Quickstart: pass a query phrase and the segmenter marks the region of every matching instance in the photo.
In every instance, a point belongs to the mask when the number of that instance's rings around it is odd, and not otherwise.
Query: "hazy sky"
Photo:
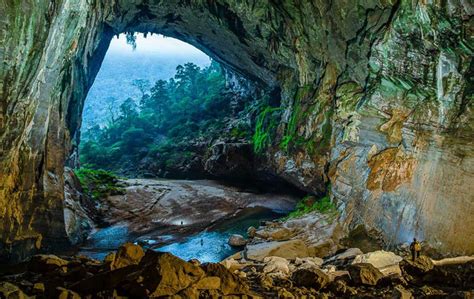
[[[127,44],[125,35],[121,34],[118,38],[114,37],[110,45],[109,52],[112,53],[121,53],[126,54],[130,53],[159,55],[168,56],[183,56],[201,58],[208,58],[206,54],[203,53],[193,46],[179,40],[161,35],[154,34],[152,35],[148,34],[146,39],[143,34],[139,33],[136,40],[137,47],[134,51],[131,45]]]

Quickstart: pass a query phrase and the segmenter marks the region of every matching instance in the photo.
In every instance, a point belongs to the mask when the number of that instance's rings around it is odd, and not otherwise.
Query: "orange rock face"
[[[399,186],[405,182],[409,182],[412,178],[416,165],[416,161],[412,156],[407,155],[397,148],[389,148],[373,156],[368,162],[368,164],[371,169],[367,182],[367,188],[372,191],[380,189],[387,192],[394,191]]]

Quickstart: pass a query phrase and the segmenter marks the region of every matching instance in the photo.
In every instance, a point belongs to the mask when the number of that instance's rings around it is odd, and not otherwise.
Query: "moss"
[[[337,209],[335,205],[331,201],[327,195],[317,200],[313,195],[308,195],[298,202],[296,206],[296,209],[286,216],[284,220],[296,218],[301,217],[309,213],[316,211],[320,213],[328,215],[333,216],[337,214]]]
[[[274,113],[281,111],[281,108],[277,108],[266,106],[259,114],[257,117],[256,122],[255,132],[252,139],[253,146],[255,153],[260,153],[270,144],[271,140],[271,135],[274,129],[277,127],[278,123],[276,120]]]
[[[246,130],[240,127],[235,127],[230,131],[230,135],[233,137],[240,138],[246,138],[250,135],[249,134],[248,130]]]
[[[286,152],[288,152],[290,144],[298,138],[297,134],[298,122],[302,117],[303,112],[302,111],[302,107],[301,103],[307,99],[310,94],[311,89],[310,86],[305,86],[299,88],[295,96],[295,100],[290,118],[286,127],[285,134],[282,139],[280,143],[280,148]]]
[[[81,168],[74,171],[79,180],[83,189],[85,194],[89,195],[92,199],[97,200],[104,198],[110,195],[124,194],[125,190],[119,183],[119,177],[111,172],[103,170],[96,170],[85,168]]]

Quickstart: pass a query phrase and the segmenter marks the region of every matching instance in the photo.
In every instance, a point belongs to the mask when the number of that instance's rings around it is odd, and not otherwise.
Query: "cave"
[[[140,243],[143,248],[170,252],[180,258],[197,259],[203,262],[218,262],[239,250],[227,243],[232,234],[246,235],[248,226],[257,226],[262,222],[287,217],[294,209],[298,199],[306,196],[304,192],[265,170],[252,144],[254,120],[263,110],[280,106],[278,94],[272,96],[257,87],[249,88],[253,83],[228,71],[207,55],[188,44],[169,37],[128,33],[113,39],[98,73],[84,103],[79,144],[74,155],[79,157],[76,169],[65,167],[65,228],[70,242],[79,249],[77,253],[101,260],[125,242]]]
[[[438,252],[447,255],[474,254],[474,201],[472,195],[474,150],[472,101],[473,81],[472,4],[460,1],[427,2],[423,1],[236,1],[232,0],[186,1],[71,1],[8,1],[0,15],[0,79],[0,203],[2,220],[0,250],[2,261],[22,260],[38,252],[50,252],[69,246],[64,224],[64,166],[75,167],[84,99],[94,80],[112,38],[117,34],[130,32],[155,33],[177,38],[198,48],[220,63],[239,80],[252,82],[241,86],[244,91],[256,87],[267,92],[274,104],[259,114],[261,122],[255,129],[263,141],[256,150],[268,179],[286,183],[309,194],[328,195],[340,213],[337,220],[342,232],[348,232],[362,225],[369,231],[375,231],[387,245],[406,243],[416,236]],[[273,122],[268,119],[277,111],[278,116]]]

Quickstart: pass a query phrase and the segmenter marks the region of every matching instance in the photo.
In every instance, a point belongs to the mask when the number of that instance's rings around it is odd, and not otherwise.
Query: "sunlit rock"
[[[242,235],[234,234],[229,237],[228,243],[230,246],[239,247],[245,246],[247,243],[247,241]]]
[[[20,289],[20,288],[15,285],[11,283],[5,282],[0,282],[0,293],[3,298],[10,299],[23,299],[32,298],[28,296]]]
[[[351,279],[357,284],[370,285],[374,286],[384,276],[381,272],[371,264],[367,263],[359,263],[357,264],[352,264],[348,269]]]
[[[311,255],[308,247],[303,241],[299,240],[292,240],[288,241],[284,241],[280,242],[276,241],[266,242],[255,244],[247,245],[246,250],[246,258],[253,260],[263,261],[265,257],[274,256],[281,257],[287,259],[294,259],[298,257],[307,257]]]
[[[402,257],[396,255],[392,252],[382,251],[378,251],[367,253],[368,254],[357,255],[352,262],[352,264],[365,263],[370,263],[385,275],[396,274],[402,275],[400,269],[398,265],[403,259]]]

